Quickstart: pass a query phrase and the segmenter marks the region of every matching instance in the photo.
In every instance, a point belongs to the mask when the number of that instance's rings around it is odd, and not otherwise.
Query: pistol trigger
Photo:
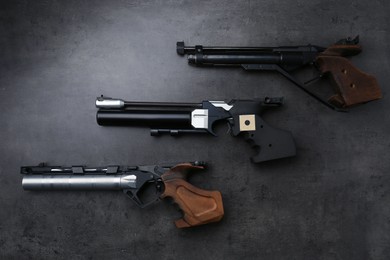
[[[234,135],[233,131],[234,121],[233,117],[229,117],[231,118],[227,118],[228,129],[227,130],[227,134],[230,133],[232,133]]]
[[[232,129],[232,128],[229,122],[227,122],[228,127],[227,130],[226,134],[227,134],[231,133]]]

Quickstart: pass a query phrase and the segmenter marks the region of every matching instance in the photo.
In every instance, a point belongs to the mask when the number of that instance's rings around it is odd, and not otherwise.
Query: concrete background
[[[389,173],[390,121],[388,96],[390,75],[389,53],[389,25],[390,2],[384,0],[332,1],[120,1],[16,1],[0,3],[0,137],[0,258],[5,259],[237,259],[390,259],[390,210]],[[176,41],[184,40],[187,44],[262,46],[296,45],[309,43],[326,46],[342,38],[359,34],[364,52],[351,60],[356,66],[376,76],[383,90],[384,99],[355,108],[349,113],[337,113],[321,105],[276,73],[248,73],[240,69],[203,69],[188,66],[185,58],[176,55],[175,48]],[[286,106],[263,117],[272,125],[292,131],[298,148],[297,157],[257,165],[251,164],[249,158],[254,152],[241,138],[233,138],[226,134],[226,125],[217,127],[219,137],[199,136],[152,138],[147,129],[100,127],[96,124],[94,101],[99,94],[139,101],[172,101],[197,102],[206,99],[210,100],[272,96],[285,96]],[[27,192],[22,190],[19,166],[46,162],[55,165],[153,164],[195,160],[210,161],[210,170],[193,176],[190,182],[205,189],[217,189],[222,191],[226,215],[220,223],[178,231],[172,221],[182,215],[169,203],[163,202],[141,210],[120,192]]]

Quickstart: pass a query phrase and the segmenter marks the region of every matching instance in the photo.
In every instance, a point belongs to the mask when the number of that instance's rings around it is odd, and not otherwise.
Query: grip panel
[[[271,126],[256,114],[238,114],[233,116],[234,122],[237,122],[231,126],[233,136],[237,136],[242,132],[246,141],[256,150],[256,154],[250,158],[253,163],[259,163],[272,160],[296,156],[296,147],[291,132],[276,128]]]
[[[182,228],[196,226],[218,221],[222,219],[224,212],[221,193],[218,191],[209,191],[198,188],[185,181],[185,175],[189,169],[203,169],[203,166],[194,166],[188,163],[184,164],[180,164],[174,167],[166,173],[161,176],[165,186],[165,189],[160,198],[168,197],[172,197],[176,204],[177,203],[184,214],[182,219],[176,220],[175,224],[177,228]]]
[[[336,94],[329,98],[329,102],[339,107],[348,107],[378,99],[382,97],[381,91],[377,81],[372,75],[365,73],[352,65],[346,58],[337,56],[329,56],[319,55],[316,61],[322,74],[329,73],[335,86]]]

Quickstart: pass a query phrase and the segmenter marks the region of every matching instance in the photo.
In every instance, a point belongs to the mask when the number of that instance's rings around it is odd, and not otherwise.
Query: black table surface
[[[13,1],[0,3],[0,137],[0,258],[71,259],[299,259],[390,259],[390,210],[389,173],[390,123],[388,94],[390,77],[389,22],[390,2],[382,0],[330,1],[125,1]],[[186,59],[176,54],[176,40],[192,45],[273,46],[314,44],[328,46],[343,37],[360,35],[363,52],[352,59],[353,63],[367,73],[375,75],[382,89],[384,98],[352,109],[349,113],[337,113],[323,106],[276,73],[251,73],[238,69],[214,68],[195,68],[188,65]],[[255,165],[248,160],[254,151],[242,138],[231,138],[224,123],[217,126],[218,137],[193,135],[174,138],[169,136],[151,137],[147,128],[101,127],[96,124],[94,100],[100,94],[136,101],[163,101],[192,102],[273,96],[284,96],[287,102],[283,108],[264,114],[264,119],[272,125],[292,132],[297,145],[297,157]],[[26,192],[21,187],[20,166],[46,162],[52,165],[81,165],[96,166],[112,164],[129,165],[181,162],[203,160],[210,164],[207,171],[193,175],[189,181],[204,189],[220,190],[224,198],[225,216],[221,222],[190,229],[177,230],[172,222],[182,214],[166,200],[141,210],[121,192]]]

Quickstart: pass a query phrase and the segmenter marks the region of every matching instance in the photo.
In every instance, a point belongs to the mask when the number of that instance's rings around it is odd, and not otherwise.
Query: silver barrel
[[[95,104],[97,108],[122,108],[125,106],[125,102],[124,101],[120,99],[104,98],[97,98]]]
[[[23,189],[28,190],[119,190],[132,188],[136,188],[136,175],[27,175],[23,177],[22,184]]]

